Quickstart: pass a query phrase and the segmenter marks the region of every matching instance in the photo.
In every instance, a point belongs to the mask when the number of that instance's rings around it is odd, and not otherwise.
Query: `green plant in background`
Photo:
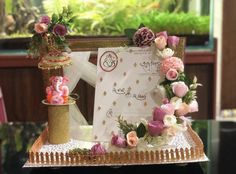
[[[77,17],[74,24],[76,30],[75,33],[82,35],[122,35],[124,34],[123,30],[126,28],[136,28],[142,23],[156,32],[166,30],[172,34],[209,34],[209,28],[210,16],[198,16],[194,14],[188,13],[178,13],[181,4],[174,4],[173,0],[163,1],[159,0],[148,0],[144,2],[143,1],[129,0],[124,1],[116,0],[93,0],[89,1],[75,0],[71,0],[67,1],[72,7],[72,11]],[[61,6],[55,5],[59,1],[53,0],[43,0],[45,11],[49,13],[60,10]],[[176,8],[174,8],[172,13],[168,12],[170,10],[169,5],[176,5]],[[61,4],[61,0],[60,0],[58,4]],[[181,1],[182,5],[184,3]]]
[[[27,153],[33,143],[40,134],[45,127],[46,126],[45,124],[25,123],[26,124],[18,123],[10,123],[8,124],[1,124],[0,127],[1,152],[2,164],[1,164],[3,171],[3,173],[16,173],[22,170],[22,166],[26,161],[28,157],[27,158]]]
[[[142,23],[156,32],[167,30],[171,34],[209,34],[209,30],[210,16],[200,16],[188,11],[188,1],[184,0],[147,0],[143,1],[135,0],[83,0],[44,0],[40,2],[35,0],[21,0],[16,1],[10,0],[6,0],[6,11],[9,13],[17,13],[14,6],[18,3],[24,5],[21,7],[28,7],[25,9],[40,10],[42,14],[46,14],[50,15],[61,12],[63,7],[71,6],[71,9],[76,18],[73,24],[74,30],[71,34],[76,35],[108,35],[112,36],[117,35],[124,35],[124,28],[137,28]],[[23,33],[27,34],[27,29],[26,27],[22,30],[18,29],[12,34],[16,36]],[[16,23],[18,19],[14,18]],[[25,1],[29,1],[29,5]],[[32,6],[38,6],[36,8]]]

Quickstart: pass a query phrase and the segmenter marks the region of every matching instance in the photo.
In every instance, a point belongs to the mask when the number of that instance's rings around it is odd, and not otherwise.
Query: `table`
[[[211,120],[197,120],[199,121],[194,121],[192,127],[200,136],[204,144],[206,154],[210,160],[209,162],[199,163],[195,163],[184,165],[154,165],[114,167],[75,167],[67,168],[69,167],[57,168],[39,168],[29,169],[21,168],[27,159],[27,151],[38,136],[45,127],[46,123],[34,123],[30,122],[20,123],[14,123],[0,124],[1,155],[1,173],[11,174],[12,173],[56,173],[77,172],[98,173],[111,173],[115,174],[124,173],[143,173],[147,172],[164,173],[179,173],[183,174],[187,173],[196,174],[230,174],[236,172],[236,167],[235,163],[236,155],[236,122],[222,122]]]

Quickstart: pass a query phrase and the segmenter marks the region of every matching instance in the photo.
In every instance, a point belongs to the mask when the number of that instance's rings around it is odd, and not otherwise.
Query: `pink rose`
[[[130,131],[132,132],[129,132],[126,136],[128,146],[132,148],[132,147],[136,147],[138,143],[138,139],[137,135],[135,131]]]
[[[162,98],[162,103],[165,104],[171,103],[170,102],[168,98],[164,98],[163,100]]]
[[[178,97],[182,98],[183,97],[184,97],[189,90],[188,86],[183,82],[181,81],[177,82],[175,82],[171,84],[173,93]]]
[[[183,72],[184,70],[184,65],[181,59],[177,57],[168,57],[170,58],[166,58],[162,61],[160,69],[163,74],[166,74],[169,70],[170,69],[175,69],[176,71]]]
[[[42,16],[41,15],[39,22],[42,23],[47,24],[48,25],[51,21],[50,17],[46,15]]]
[[[173,70],[172,68],[168,70],[166,74],[166,78],[171,81],[173,81],[177,79],[178,77],[178,73],[174,68]]]
[[[179,116],[183,116],[190,112],[190,108],[189,107],[186,103],[182,103],[178,109],[176,111],[176,115]]]
[[[168,36],[168,37],[167,41],[169,46],[171,47],[175,47],[174,48],[178,45],[180,39],[178,38],[180,37],[174,36]]]
[[[158,37],[157,37],[154,41],[156,45],[156,46],[159,50],[163,50],[166,46],[167,45],[167,41],[164,35],[163,37],[162,35]]]
[[[65,36],[67,33],[67,29],[64,25],[60,24],[56,24],[53,28],[53,32],[57,35],[61,36]]]
[[[148,131],[151,136],[157,136],[161,134],[164,128],[164,125],[162,121],[149,121],[148,124]]]
[[[155,109],[154,107],[153,116],[153,120],[156,121],[163,121],[163,119],[166,114],[162,109],[163,108],[157,107]]]
[[[111,140],[111,144],[121,148],[123,148],[127,146],[126,140],[123,138],[117,135],[114,135],[114,133]]]
[[[173,104],[169,103],[161,105],[161,109],[167,114],[169,115],[173,115],[175,111],[175,108]]]
[[[163,32],[156,33],[156,37],[158,37],[163,36],[165,39],[166,41],[168,38],[167,31],[161,31]]]
[[[195,100],[194,100],[190,102],[189,107],[190,111],[188,112],[198,112],[198,102]]]
[[[96,143],[98,144],[93,145],[90,152],[92,156],[93,155],[102,155],[106,153],[106,150],[104,146],[103,147],[100,143]]]
[[[35,31],[40,34],[43,33],[45,33],[47,31],[48,27],[48,25],[44,23],[35,23],[34,28]]]

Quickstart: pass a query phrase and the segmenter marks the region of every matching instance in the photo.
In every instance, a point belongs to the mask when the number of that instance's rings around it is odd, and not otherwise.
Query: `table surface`
[[[121,173],[134,173],[149,172],[147,171],[158,173],[179,173],[183,174],[187,173],[196,174],[230,174],[236,173],[236,122],[222,122],[211,120],[198,120],[193,122],[192,127],[199,135],[203,141],[206,154],[210,160],[209,162],[195,163],[180,165],[173,164],[169,165],[155,165],[135,166],[113,167],[78,167],[46,168],[22,168],[27,159],[27,151],[45,127],[45,123],[34,123],[30,122],[24,123],[14,123],[0,124],[1,155],[1,169],[0,173],[4,173],[8,174],[15,173],[62,173],[71,172],[76,173],[80,172],[97,173],[114,173],[112,174]]]

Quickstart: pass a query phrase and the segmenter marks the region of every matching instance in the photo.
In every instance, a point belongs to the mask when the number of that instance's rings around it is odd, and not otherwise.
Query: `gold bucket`
[[[70,121],[69,114],[69,106],[73,104],[75,104],[75,100],[71,100],[71,98],[66,104],[62,104],[58,105],[47,103],[46,100],[43,100],[42,103],[48,106],[48,125],[49,135],[48,140],[50,144],[60,144],[67,143],[70,139],[70,134],[69,119]]]

